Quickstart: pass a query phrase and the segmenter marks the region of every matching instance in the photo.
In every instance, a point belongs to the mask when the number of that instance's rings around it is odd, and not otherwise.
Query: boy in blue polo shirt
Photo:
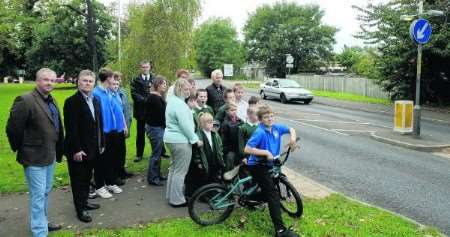
[[[297,147],[296,142],[296,133],[294,129],[281,124],[274,124],[274,115],[272,109],[268,106],[261,106],[257,113],[260,123],[245,146],[244,152],[250,155],[247,161],[247,164],[254,181],[261,187],[261,194],[267,201],[271,218],[276,232],[275,237],[295,237],[299,236],[284,226],[281,215],[281,209],[280,198],[272,178],[269,172],[275,156],[277,159],[280,154],[281,143],[281,139],[284,134],[290,134],[290,141],[289,145],[293,151]]]

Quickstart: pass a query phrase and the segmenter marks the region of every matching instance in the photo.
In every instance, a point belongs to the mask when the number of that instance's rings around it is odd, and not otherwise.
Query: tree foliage
[[[417,46],[411,39],[409,35],[409,28],[410,22],[400,21],[400,15],[409,15],[417,13],[416,1],[412,0],[397,0],[382,4],[369,4],[363,7],[354,6],[359,12],[359,19],[361,23],[361,31],[357,37],[364,39],[366,43],[375,45],[379,54],[376,58],[376,65],[380,70],[379,81],[385,90],[391,93],[393,99],[414,99],[415,89],[417,54]],[[429,18],[433,29],[433,33],[430,42],[424,46],[423,53],[421,97],[421,101],[442,104],[450,102],[450,95],[448,92],[450,89],[450,66],[449,68],[450,58],[450,29],[448,20],[450,15],[450,2],[447,0],[431,0],[425,2],[424,10],[432,9],[444,11],[445,16]]]
[[[344,46],[343,50],[340,54],[336,55],[337,62],[341,65],[347,68],[348,72],[354,73],[367,78],[372,79],[378,78],[379,72],[375,61],[378,56],[375,49],[366,47],[366,48],[359,47],[355,46],[351,47]]]
[[[335,42],[334,36],[337,31],[336,28],[323,24],[322,19],[325,13],[316,5],[299,5],[295,3],[285,2],[281,2],[274,5],[264,5],[257,9],[255,13],[251,14],[244,28],[245,41],[245,45],[247,49],[247,60],[254,61],[266,64],[266,71],[271,76],[284,77],[286,73],[286,54],[291,54],[294,58],[294,67],[291,72],[306,71],[312,71],[316,70],[332,58],[333,45]]]
[[[128,32],[123,39],[123,43],[122,62],[115,61],[109,63],[112,67],[123,72],[125,80],[129,80],[139,72],[139,62],[143,60],[151,60],[154,65],[154,71],[173,80],[176,69],[187,66],[192,46],[192,32],[194,23],[200,13],[200,0],[156,0],[151,3],[139,4],[132,4],[128,6],[129,16],[126,27]]]
[[[0,71],[4,75],[14,74],[16,69],[25,69],[29,78],[33,78],[35,71],[42,67],[50,67],[59,74],[65,73],[73,76],[83,69],[91,69],[91,58],[87,38],[86,21],[84,17],[74,12],[65,5],[78,6],[81,12],[86,10],[86,0],[72,0],[68,1],[56,0],[41,1],[37,0],[10,0],[0,2],[0,66],[8,70]],[[108,56],[105,49],[107,40],[111,37],[112,19],[104,5],[96,1],[92,1],[94,10],[97,16],[97,50],[99,63],[104,64],[107,60]]]
[[[27,64],[30,71],[35,71],[44,66],[51,68],[59,73],[64,73],[71,76],[76,76],[78,72],[84,69],[92,69],[91,53],[88,42],[88,35],[85,17],[76,13],[67,7],[56,2],[48,7],[48,14],[45,22],[37,25],[34,30],[32,47],[26,53]],[[93,1],[93,8],[95,12],[97,20],[97,44],[97,59],[100,66],[106,62],[108,57],[106,47],[107,40],[111,37],[112,25],[112,19],[106,7],[99,2]],[[84,0],[73,0],[69,3],[74,6],[80,6],[82,10],[86,8]]]
[[[194,48],[196,52],[195,57],[197,64],[197,66],[205,76],[209,76],[213,70],[222,68],[224,64],[233,64],[235,69],[240,67],[243,64],[245,55],[242,45],[237,38],[237,32],[230,19],[216,18],[211,18],[202,24],[194,33]]]

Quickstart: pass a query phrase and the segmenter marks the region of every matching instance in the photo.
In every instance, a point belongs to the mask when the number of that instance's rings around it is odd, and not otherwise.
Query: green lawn
[[[0,134],[0,193],[6,193],[26,191],[27,189],[23,170],[22,166],[17,163],[15,159],[15,154],[10,149],[5,132],[6,124],[11,106],[16,96],[32,90],[34,88],[34,84],[6,84],[0,84],[0,126],[3,130]],[[131,138],[127,139],[127,162],[128,170],[135,172],[141,172],[147,168],[148,160],[146,158],[143,162],[135,163],[133,161],[135,154],[135,144],[136,124],[133,120],[131,132]],[[75,92],[75,88],[71,85],[58,85],[52,94],[56,99],[59,105],[61,112],[64,104],[64,100],[70,96]],[[65,161],[64,161],[56,166],[54,183],[56,187],[67,185],[69,181],[67,166]],[[150,145],[147,139],[146,149],[144,155],[148,158],[150,151]],[[167,161],[163,160],[163,167],[167,167]]]
[[[383,104],[387,105],[391,105],[392,103],[390,100],[386,99],[376,98],[360,95],[349,93],[334,92],[330,91],[311,90],[315,96],[322,97],[327,97],[339,100],[349,101],[365,103]]]
[[[286,225],[293,226],[294,230],[302,236],[314,237],[318,236],[329,237],[351,236],[372,237],[405,237],[440,236],[439,232],[434,229],[426,228],[421,228],[399,217],[379,209],[366,206],[335,194],[325,199],[319,200],[306,200],[304,215],[301,219],[295,220],[285,215],[284,218]],[[272,236],[272,227],[267,209],[263,213],[259,210],[249,211],[241,209],[234,212],[228,220],[222,224],[206,227],[200,227],[188,218],[170,219],[144,225],[118,229],[93,229],[82,232],[64,231],[56,232],[50,237],[70,237],[74,236],[109,237],[114,236],[135,237],[154,236],[169,237],[173,236],[192,237],[200,236],[205,237],[238,237],[242,236],[249,237],[255,237]]]

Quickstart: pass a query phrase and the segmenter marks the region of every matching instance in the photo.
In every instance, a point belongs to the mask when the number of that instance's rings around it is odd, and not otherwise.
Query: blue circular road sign
[[[430,22],[425,19],[421,18],[412,22],[411,26],[410,27],[410,33],[412,38],[419,44],[426,44],[430,39],[432,32],[432,28]]]

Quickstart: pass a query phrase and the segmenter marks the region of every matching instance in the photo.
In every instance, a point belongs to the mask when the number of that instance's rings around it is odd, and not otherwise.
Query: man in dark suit
[[[143,153],[145,145],[145,103],[148,96],[150,92],[150,87],[155,76],[151,72],[152,66],[149,61],[142,61],[140,64],[141,74],[132,80],[130,85],[132,100],[133,98],[133,115],[137,122],[136,147],[136,157],[134,161],[138,162],[142,160]]]
[[[50,69],[46,68],[42,68],[36,74],[36,88],[31,92],[17,97],[10,111],[10,116],[7,123],[6,131],[11,148],[15,152],[17,152],[17,160],[24,168],[29,191],[29,207],[30,211],[29,216],[32,236],[36,237],[47,236],[49,231],[60,229],[62,227],[48,223],[48,197],[52,187],[53,177],[55,165],[55,161],[61,162],[64,146],[64,136],[60,113],[56,102],[53,98],[50,93],[53,89],[53,85],[56,79],[56,73]]]
[[[99,209],[100,205],[91,203],[88,203],[89,187],[95,162],[104,149],[104,140],[100,103],[92,94],[95,82],[95,74],[89,70],[82,70],[78,76],[78,91],[73,95],[66,99],[64,106],[64,123],[66,131],[65,146],[65,152],[67,159],[74,203],[77,215],[80,221],[85,222],[91,222],[92,219],[87,210]]]

